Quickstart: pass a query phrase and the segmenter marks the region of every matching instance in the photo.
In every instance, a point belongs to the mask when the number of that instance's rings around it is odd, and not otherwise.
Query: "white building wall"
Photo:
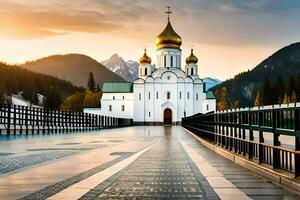
[[[101,101],[101,107],[99,108],[88,108],[84,109],[84,112],[88,113],[114,117],[123,118],[133,118],[134,113],[133,112],[134,106],[133,108],[134,94],[132,93],[103,93]],[[124,111],[122,111],[122,106],[124,106]],[[111,112],[109,109],[110,105],[111,107]]]
[[[134,97],[134,103],[133,105],[134,109],[134,113],[133,120],[136,122],[144,122],[145,120],[145,107],[144,98],[145,100],[144,93],[144,87],[143,80],[142,82],[136,83],[133,85]]]
[[[216,100],[214,99],[206,99],[205,101],[204,99],[203,108],[203,112],[202,112],[203,114],[214,111],[215,113],[216,109]]]

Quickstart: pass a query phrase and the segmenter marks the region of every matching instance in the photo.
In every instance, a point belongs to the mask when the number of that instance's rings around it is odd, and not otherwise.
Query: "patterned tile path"
[[[273,200],[281,199],[292,200],[300,198],[293,193],[271,183],[254,173],[233,163],[211,151],[201,144],[185,130],[180,127],[140,126],[121,129],[105,130],[104,134],[96,134],[89,136],[85,134],[79,135],[59,137],[53,139],[49,137],[46,142],[39,137],[33,138],[28,141],[23,140],[1,141],[0,151],[4,154],[0,158],[0,163],[11,172],[0,175],[0,199],[60,199],[56,197],[64,196],[63,200],[74,199],[90,200],[99,199],[221,199],[238,200],[242,199]],[[27,167],[22,167],[22,163],[9,164],[5,164],[5,160],[10,163],[10,158],[35,155],[32,161],[29,156]],[[101,143],[104,148],[97,148],[93,143]],[[47,160],[42,155],[40,160],[36,154],[46,154]],[[54,159],[50,160],[47,156],[53,152]],[[60,151],[62,154],[60,159],[56,159]],[[73,152],[77,154],[70,156],[65,154]],[[39,163],[43,162],[43,165],[34,165],[35,162]],[[15,166],[23,168],[14,171]],[[111,145],[111,141],[116,144]],[[6,154],[11,152],[15,154]],[[95,148],[93,150],[87,148]]]
[[[127,168],[119,173],[113,176],[97,186],[81,197],[82,200],[99,199],[171,199],[219,199],[208,183],[181,147],[177,140],[174,140],[169,137],[166,137],[157,145],[153,147],[145,153]]]

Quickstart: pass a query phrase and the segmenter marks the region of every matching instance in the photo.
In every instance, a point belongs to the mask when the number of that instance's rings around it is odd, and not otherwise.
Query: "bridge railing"
[[[0,104],[0,134],[5,134],[30,133],[60,133],[69,132],[98,130],[104,128],[110,128],[117,127],[128,126],[132,125],[132,119],[117,118],[97,115],[87,113],[71,111],[53,110],[41,108],[24,106],[5,104]]]
[[[296,177],[300,176],[300,103],[295,104],[248,108],[220,111],[215,113],[199,114],[182,119],[182,125],[203,138],[219,146],[244,157],[259,164],[266,164],[270,166],[274,169],[279,169],[287,171],[291,173]]]

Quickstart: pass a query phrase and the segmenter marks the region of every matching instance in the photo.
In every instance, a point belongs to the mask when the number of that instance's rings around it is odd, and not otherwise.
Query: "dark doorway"
[[[168,108],[164,110],[164,124],[172,124],[172,110]]]

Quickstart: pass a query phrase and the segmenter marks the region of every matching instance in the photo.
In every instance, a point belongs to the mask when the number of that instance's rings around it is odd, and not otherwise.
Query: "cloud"
[[[100,13],[96,12],[82,12],[78,11],[69,13],[64,10],[65,12],[53,10],[55,11],[48,10],[44,11],[36,11],[35,7],[22,6],[21,4],[16,4],[0,3],[0,7],[2,8],[0,12],[0,36],[3,38],[11,38],[20,39],[37,38],[50,36],[70,33],[71,32],[77,32],[100,33],[108,32],[121,27],[119,24],[112,23],[106,20],[107,18],[106,16]],[[4,12],[4,7],[6,9]]]
[[[174,12],[172,18],[173,25],[178,33],[186,40],[191,43],[226,45],[267,45],[282,41],[284,38],[299,39],[300,28],[296,19],[300,17],[299,11],[300,7],[300,1],[294,0],[285,0],[284,2],[280,0],[229,0],[225,1],[217,0],[170,0],[166,1],[156,0],[147,1],[135,0],[124,0],[120,1],[114,0],[50,0],[46,1],[34,0],[26,0],[26,5],[24,4],[25,0],[13,0],[16,3],[0,2],[0,36],[7,38],[17,38],[21,39],[47,37],[75,32],[97,33],[114,35],[118,37],[134,38],[142,40],[147,43],[147,41],[152,42],[155,36],[162,30],[165,23],[165,15],[164,10],[167,5],[172,6]]]

